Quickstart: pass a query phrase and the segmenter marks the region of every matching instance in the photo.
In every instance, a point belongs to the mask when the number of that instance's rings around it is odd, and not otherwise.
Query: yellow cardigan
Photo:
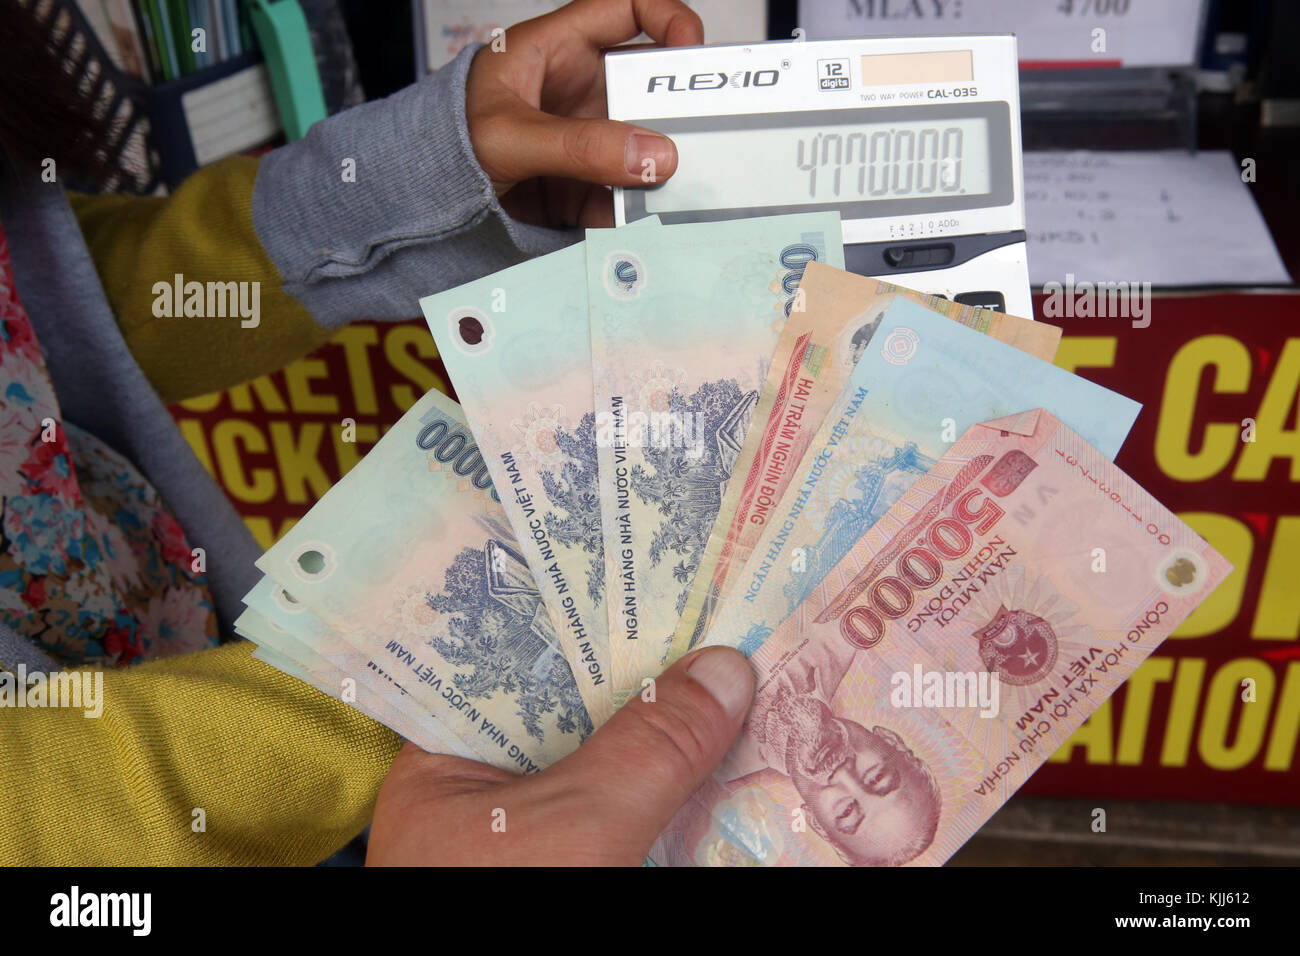
[[[0,710],[0,864],[97,865],[314,864],[344,845],[369,822],[379,786],[400,743],[398,736],[345,705],[251,658],[251,645],[242,643],[105,674],[103,716],[87,719],[79,709]],[[169,402],[219,390],[281,367],[331,337],[281,286],[279,275],[257,238],[249,211],[258,160],[234,156],[193,175],[170,198],[72,197],[73,207],[125,339],[159,394]],[[263,322],[254,330],[233,323],[174,323],[152,316],[152,282],[179,272],[188,279],[261,281]]]
[[[76,707],[0,712],[3,770],[0,774],[0,865],[231,865],[314,864],[344,845],[370,821],[377,790],[400,743],[397,735],[337,701],[251,658],[251,644],[243,642],[104,674],[102,717],[88,718]]]

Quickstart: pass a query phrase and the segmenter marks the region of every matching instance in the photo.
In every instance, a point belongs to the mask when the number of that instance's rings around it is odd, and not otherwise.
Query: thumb
[[[500,133],[509,139],[508,148],[493,153],[502,157],[501,168],[493,178],[512,183],[539,177],[554,177],[610,186],[644,186],[663,181],[676,170],[677,152],[671,139],[652,130],[615,120],[556,116],[535,110],[513,112],[511,124],[499,124]]]
[[[617,843],[642,856],[689,796],[705,780],[729,750],[744,721],[754,691],[754,674],[747,660],[735,649],[710,647],[681,659],[635,696],[574,753],[553,767],[554,782],[599,797],[588,805],[596,831],[619,837]]]

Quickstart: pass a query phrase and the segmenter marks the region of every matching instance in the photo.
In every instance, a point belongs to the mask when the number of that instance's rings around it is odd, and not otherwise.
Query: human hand
[[[661,182],[675,172],[677,155],[671,139],[642,127],[606,119],[603,50],[645,33],[663,46],[679,46],[703,43],[703,29],[699,17],[682,0],[576,0],[560,9],[509,28],[504,35],[504,50],[484,46],[475,56],[467,78],[467,117],[470,140],[477,158],[510,215],[523,221],[559,227],[613,226],[612,200],[607,186],[643,186],[643,172],[653,173],[653,182]]]
[[[754,674],[742,654],[726,648],[708,648],[683,658],[656,679],[653,703],[635,696],[574,753],[541,773],[521,777],[497,768],[451,756],[430,754],[409,743],[397,755],[380,790],[370,834],[367,865],[638,865],[652,844],[695,788],[704,781],[727,752],[743,723],[754,689]]]

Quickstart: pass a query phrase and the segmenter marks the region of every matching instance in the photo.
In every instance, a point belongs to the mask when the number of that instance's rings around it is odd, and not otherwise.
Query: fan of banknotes
[[[663,834],[650,857],[658,864],[940,864],[964,843],[1232,570],[1222,556],[1112,464],[1140,406],[1054,365],[1059,328],[950,301],[845,272],[838,215],[814,213],[708,223],[589,230],[584,241],[420,302],[462,405],[435,391],[421,398],[346,477],[258,562],[264,574],[237,625],[265,662],[351,704],[423,747],[531,774],[566,756],[674,660],[702,645],[730,645],[750,657],[760,688],[739,743]]]

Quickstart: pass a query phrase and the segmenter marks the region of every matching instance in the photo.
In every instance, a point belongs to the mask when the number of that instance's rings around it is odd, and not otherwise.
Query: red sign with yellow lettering
[[[1027,784],[1026,793],[1115,796],[1222,802],[1300,804],[1296,759],[1300,714],[1300,421],[1300,294],[1221,294],[1155,296],[1149,328],[1134,328],[1127,319],[1050,319],[1066,331],[1056,363],[1145,405],[1116,463],[1215,546],[1235,567],[1235,572]]]

